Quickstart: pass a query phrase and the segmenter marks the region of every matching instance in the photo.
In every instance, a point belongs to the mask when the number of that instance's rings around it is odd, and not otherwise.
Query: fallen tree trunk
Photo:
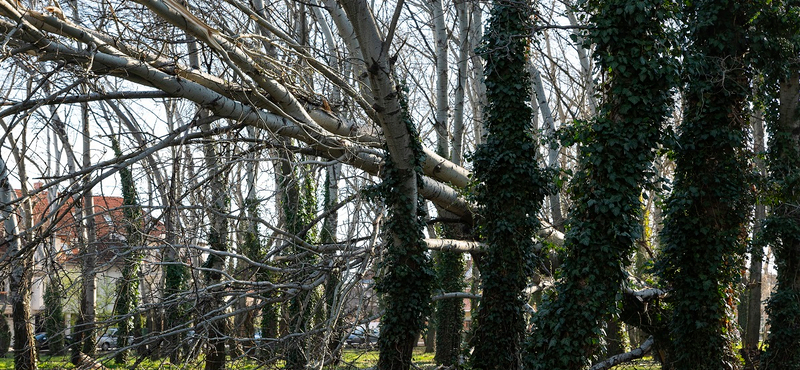
[[[629,352],[616,355],[592,366],[589,370],[603,370],[608,369],[618,364],[631,361],[643,357],[650,349],[654,342],[653,336],[650,336],[641,346]]]

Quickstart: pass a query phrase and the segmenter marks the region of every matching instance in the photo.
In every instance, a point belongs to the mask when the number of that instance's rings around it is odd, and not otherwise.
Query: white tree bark
[[[444,12],[442,6],[442,0],[431,0],[430,5],[432,12],[432,18],[435,47],[434,54],[436,77],[436,109],[434,115],[434,125],[437,135],[437,145],[436,152],[441,155],[448,155],[448,149],[449,138],[448,115],[449,108],[448,95],[448,43],[447,32],[444,20]]]
[[[468,75],[468,66],[469,52],[472,48],[472,41],[469,37],[470,15],[468,6],[466,1],[456,1],[455,4],[457,15],[459,31],[459,55],[457,65],[457,81],[454,96],[453,118],[452,129],[452,136],[450,152],[450,160],[457,165],[462,165],[464,125],[465,93]]]
[[[583,82],[589,110],[592,116],[596,115],[597,103],[595,95],[595,90],[594,81],[592,75],[592,69],[590,60],[586,49],[583,45],[583,38],[577,33],[575,33],[577,40],[576,50],[578,54],[581,67],[581,74]],[[580,26],[570,4],[566,8],[566,13],[571,26],[575,27]]]
[[[648,352],[654,343],[653,337],[651,336],[639,347],[629,352],[616,355],[592,366],[589,370],[603,370],[608,369],[618,364],[634,360],[643,357]]]
[[[559,147],[555,135],[555,122],[547,100],[545,96],[541,75],[536,67],[531,64],[530,69],[531,77],[539,109],[542,115],[544,123],[544,135],[548,142],[548,167],[558,171],[560,167],[558,159]],[[564,220],[561,209],[560,195],[558,193],[548,196],[553,223],[554,227],[562,229]]]

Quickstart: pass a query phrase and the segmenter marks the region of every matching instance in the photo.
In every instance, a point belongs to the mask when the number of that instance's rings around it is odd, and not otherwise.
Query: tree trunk
[[[741,353],[747,369],[757,369],[761,351],[759,347],[762,315],[762,288],[763,246],[753,244],[750,256],[750,262],[749,275],[745,291],[743,295],[746,299],[742,306],[747,305],[745,312],[745,322],[742,326],[743,332],[743,337]],[[754,151],[757,156],[764,152],[764,121],[763,112],[756,110],[751,120],[753,133]],[[755,206],[754,224],[753,228],[756,232],[760,229],[766,214],[766,208],[763,202],[757,202]],[[756,169],[762,176],[766,176],[765,162],[758,157],[755,161]]]
[[[420,218],[425,210],[420,207],[417,187],[421,162],[422,149],[419,145],[418,136],[405,103],[402,89],[396,85],[389,53],[395,23],[391,24],[387,39],[383,40],[374,16],[366,0],[349,0],[340,2],[354,27],[367,67],[371,89],[375,98],[373,108],[378,113],[379,123],[384,133],[389,160],[384,171],[384,199],[390,212],[387,240],[387,250],[384,256],[384,265],[386,272],[378,289],[384,296],[384,311],[379,342],[380,355],[377,368],[381,370],[407,370],[411,364],[411,357],[416,339],[424,325],[429,309],[429,301],[432,278],[429,267],[430,262],[424,244],[422,230],[424,224]],[[396,17],[402,9],[402,3],[395,8]]]
[[[548,168],[558,171],[560,167],[558,160],[559,147],[555,138],[555,121],[551,110],[545,97],[541,75],[535,67],[531,66],[530,71],[539,109],[543,117],[544,125],[544,136],[547,140],[548,144],[548,151],[547,164]],[[561,208],[560,195],[558,191],[553,194],[549,194],[548,198],[553,227],[560,231],[564,231],[564,219]]]
[[[448,39],[444,19],[444,14],[442,4],[442,0],[431,0],[430,5],[432,12],[432,19],[435,49],[434,47],[434,54],[436,78],[436,103],[434,117],[434,128],[436,132],[437,144],[436,153],[442,156],[448,156],[449,137],[448,112],[449,108],[448,99]]]
[[[325,307],[327,327],[332,331],[328,336],[327,350],[331,357],[331,362],[334,366],[338,365],[341,360],[342,353],[341,349],[343,332],[338,328],[340,320],[339,309],[341,302],[341,298],[339,294],[339,288],[342,277],[340,267],[336,265],[336,261],[334,260],[326,282],[324,296],[326,307]],[[321,234],[320,242],[324,244],[328,243],[331,244],[336,243],[337,239],[338,219],[338,213],[331,208],[337,203],[339,190],[338,183],[341,171],[341,165],[337,163],[326,168],[324,207],[324,212],[329,212],[324,222]]]
[[[516,370],[522,367],[521,348],[526,326],[523,314],[524,301],[523,292],[532,271],[529,261],[533,259],[533,236],[541,225],[536,216],[545,197],[547,179],[537,160],[536,145],[532,130],[532,111],[529,105],[531,81],[526,65],[529,57],[530,39],[526,36],[532,27],[534,10],[530,1],[494,1],[484,43],[487,51],[484,55],[488,104],[485,114],[486,137],[474,156],[476,191],[481,217],[481,225],[487,245],[487,253],[480,259],[483,287],[483,292],[477,312],[477,326],[471,343],[474,347],[471,367],[484,370],[495,369]]]
[[[203,323],[209,338],[205,361],[205,370],[222,370],[225,366],[227,353],[225,344],[226,338],[230,335],[228,331],[227,318],[213,317],[219,315],[213,312],[223,305],[223,288],[218,285],[222,280],[225,263],[225,257],[211,252],[203,265],[206,288],[205,297],[200,298],[204,302]],[[206,212],[210,223],[208,234],[208,244],[213,251],[228,252],[228,205],[227,178],[221,164],[216,145],[213,141],[207,141],[203,146],[205,156],[206,166],[210,175],[207,195],[210,205]],[[205,132],[210,131],[210,125],[206,124],[200,127]],[[207,113],[201,110],[201,116],[206,117]]]
[[[672,190],[665,208],[660,274],[666,285],[672,289],[668,298],[673,307],[672,326],[674,365],[676,369],[736,369],[740,366],[733,349],[735,323],[729,313],[733,311],[734,286],[739,284],[752,201],[746,155],[748,96],[750,92],[748,20],[754,16],[749,5],[736,1],[690,3],[684,8],[689,46],[683,64],[690,67],[684,94],[683,115],[679,137],[673,148],[676,166]]]
[[[79,234],[83,237],[78,239],[83,242],[80,246],[79,252],[81,263],[81,292],[80,309],[74,337],[81,351],[85,354],[91,356],[95,353],[96,347],[95,329],[96,301],[96,266],[97,250],[93,195],[90,185],[90,179],[87,175],[83,180],[83,195],[81,211],[81,216],[78,221]],[[90,142],[91,142],[88,104],[84,103],[81,107],[81,111],[83,126],[83,160],[82,165],[84,169],[89,168],[91,164]],[[80,359],[77,357],[73,357],[73,361]]]
[[[8,243],[8,249],[7,254],[11,259],[10,287],[14,338],[14,365],[16,370],[37,370],[36,346],[33,337],[33,329],[29,318],[30,305],[33,253],[35,249],[29,248],[23,251],[21,244],[23,236],[18,227],[17,214],[21,213],[30,217],[30,208],[23,212],[16,212],[12,205],[17,197],[9,181],[8,171],[5,161],[0,157],[0,204],[4,204],[0,217],[4,222],[5,237]],[[24,175],[21,181],[26,181]],[[5,320],[4,315],[0,319]]]
[[[762,368],[766,370],[782,370],[797,369],[800,363],[800,272],[800,238],[797,233],[800,228],[800,217],[796,208],[800,198],[798,190],[800,167],[797,160],[800,156],[800,113],[797,108],[800,103],[800,73],[795,67],[788,76],[780,80],[779,100],[780,104],[778,121],[772,124],[769,156],[773,180],[780,185],[780,201],[774,208],[766,226],[768,235],[772,235],[778,273],[776,290],[769,301],[768,307],[770,330],[767,340],[767,350],[762,360]]]
[[[621,322],[616,318],[611,318],[606,320],[606,337],[605,356],[610,357],[621,354],[626,352],[627,343],[624,330]]]
[[[117,344],[118,351],[115,357],[116,364],[125,364],[128,358],[128,346],[132,345],[128,339],[133,333],[133,323],[134,313],[138,308],[139,296],[139,266],[141,262],[142,233],[144,232],[143,215],[139,202],[133,176],[130,168],[121,168],[120,175],[123,193],[123,216],[125,221],[126,237],[126,245],[121,276],[117,286],[117,298],[114,306],[115,316],[119,317],[117,336]],[[112,137],[112,147],[117,157],[121,157],[122,153],[118,139]]]
[[[425,333],[423,341],[424,343],[424,353],[433,353],[435,352],[437,333],[436,326],[434,323],[430,323],[429,326],[428,331]]]
[[[657,1],[583,2],[583,10],[591,16],[586,40],[596,45],[595,60],[603,74],[605,86],[597,115],[576,130],[575,139],[579,152],[578,162],[570,186],[570,192],[573,208],[570,212],[569,228],[564,240],[564,261],[555,294],[541,305],[533,319],[532,337],[528,340],[526,365],[538,370],[551,369],[577,370],[585,368],[600,352],[602,326],[618,312],[617,296],[626,280],[625,268],[630,264],[642,232],[642,189],[654,181],[652,163],[662,139],[662,128],[667,120],[672,102],[671,89],[674,85],[677,73],[676,66],[666,47],[671,42],[666,38],[662,19],[670,16],[669,10]],[[652,49],[649,59],[640,56],[639,48]],[[550,163],[557,163],[557,152],[550,151]]]

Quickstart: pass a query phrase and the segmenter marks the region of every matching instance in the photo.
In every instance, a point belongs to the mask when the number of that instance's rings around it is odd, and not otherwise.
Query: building
[[[36,246],[31,302],[31,317],[35,318],[36,329],[40,332],[41,314],[44,310],[44,293],[48,283],[55,278],[62,288],[65,319],[69,326],[77,318],[79,303],[81,261],[80,250],[83,243],[78,222],[81,218],[81,213],[74,200],[61,195],[41,191],[41,182],[34,185],[34,193],[31,197],[33,236],[44,240]],[[124,214],[123,198],[115,196],[93,196],[93,207],[92,218],[95,224],[97,273],[96,280],[96,313],[99,320],[110,317],[113,311],[117,286],[122,276],[121,272],[125,256],[129,255],[128,236],[131,230]],[[147,219],[142,226],[142,244],[134,247],[143,251],[145,261],[140,266],[145,269],[140,286],[142,297],[154,296],[158,290],[154,288],[159,282],[161,276],[153,251],[163,238],[163,224]],[[4,278],[3,289],[0,293],[0,307],[8,318],[12,312],[8,299],[9,284],[6,272]],[[0,227],[0,240],[5,240],[5,231]],[[7,245],[0,245],[0,255],[4,255]],[[21,192],[17,190],[17,196],[21,197]],[[20,227],[25,224],[20,220]]]

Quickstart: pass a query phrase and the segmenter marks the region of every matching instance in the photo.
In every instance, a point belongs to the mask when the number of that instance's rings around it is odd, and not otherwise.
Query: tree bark
[[[10,259],[11,271],[9,278],[12,309],[12,314],[14,338],[14,366],[16,370],[37,370],[36,346],[33,337],[33,329],[29,317],[30,306],[33,253],[34,249],[28,248],[22,249],[23,236],[18,226],[17,214],[21,213],[26,217],[31,217],[30,207],[22,212],[15,211],[13,204],[17,198],[14,190],[11,186],[6,162],[0,157],[0,202],[3,206],[0,217],[4,222],[5,235],[8,245],[7,255]],[[26,199],[20,203],[29,203]],[[28,180],[23,176],[22,181]],[[3,316],[0,320],[6,320]]]
[[[389,51],[396,22],[390,25],[386,40],[382,37],[372,11],[365,0],[346,0],[342,5],[352,24],[367,65],[371,90],[374,97],[373,109],[378,113],[378,120],[386,138],[386,148],[395,173],[392,179],[391,202],[398,202],[400,198],[405,200],[405,204],[394,203],[389,206],[395,226],[390,228],[388,237],[395,248],[406,250],[400,255],[396,255],[395,263],[384,278],[394,282],[393,292],[388,292],[386,309],[382,319],[381,335],[379,340],[380,356],[378,363],[378,370],[405,370],[410,366],[412,351],[428,310],[431,277],[427,268],[427,258],[422,248],[422,225],[417,221],[421,211],[418,207],[418,175],[416,169],[419,163],[415,130],[409,121],[410,117],[400,101],[402,92],[396,84],[393,75],[394,68]],[[403,5],[401,0],[395,10],[395,22]],[[397,296],[409,293],[415,291],[413,296]],[[402,270],[403,276],[394,275]],[[414,240],[403,240],[407,237]]]
[[[90,187],[90,179],[88,175],[83,178],[83,193],[78,228],[83,242],[80,246],[79,253],[81,264],[81,295],[79,315],[75,330],[75,338],[80,347],[80,351],[87,355],[92,356],[96,350],[95,326],[96,306],[96,269],[97,247],[96,239],[97,235],[95,222],[93,193]],[[84,169],[91,168],[91,143],[89,113],[88,103],[82,103],[81,110],[83,129],[83,156],[82,165]]]
[[[746,321],[743,327],[742,355],[747,369],[757,369],[761,351],[759,347],[762,316],[762,290],[763,246],[753,244],[750,256],[750,267],[748,273],[748,278],[744,296],[748,300],[743,304],[746,304]],[[754,151],[757,155],[755,162],[756,169],[762,176],[766,176],[765,163],[758,156],[765,151],[764,142],[764,121],[763,112],[755,110],[751,121],[753,133]],[[755,206],[754,224],[753,229],[760,230],[766,215],[766,208],[763,202],[757,202]]]
[[[772,123],[769,159],[774,181],[780,184],[781,200],[774,208],[766,229],[772,229],[774,248],[778,272],[776,289],[769,301],[768,307],[770,330],[767,340],[767,350],[762,358],[761,367],[766,370],[782,370],[797,369],[800,363],[800,287],[800,238],[797,231],[800,230],[800,218],[796,208],[800,198],[798,191],[798,178],[800,171],[797,159],[800,154],[800,113],[798,109],[800,102],[800,72],[795,66],[786,77],[781,78],[779,88],[779,116],[777,122]]]
[[[202,267],[207,269],[204,274],[207,292],[203,298],[205,305],[203,315],[203,323],[209,335],[209,340],[205,362],[205,370],[222,370],[225,366],[227,353],[226,348],[226,337],[230,335],[227,323],[227,318],[218,318],[213,312],[223,305],[223,300],[221,283],[225,266],[225,257],[211,252]],[[220,155],[214,141],[207,141],[203,146],[206,164],[210,175],[207,195],[210,205],[206,212],[210,223],[208,234],[208,244],[214,252],[228,252],[228,208],[229,196],[226,190],[227,186],[227,178],[221,165]],[[211,126],[207,124],[200,127],[204,131],[209,131]],[[207,115],[206,111],[201,111],[201,116]]]

